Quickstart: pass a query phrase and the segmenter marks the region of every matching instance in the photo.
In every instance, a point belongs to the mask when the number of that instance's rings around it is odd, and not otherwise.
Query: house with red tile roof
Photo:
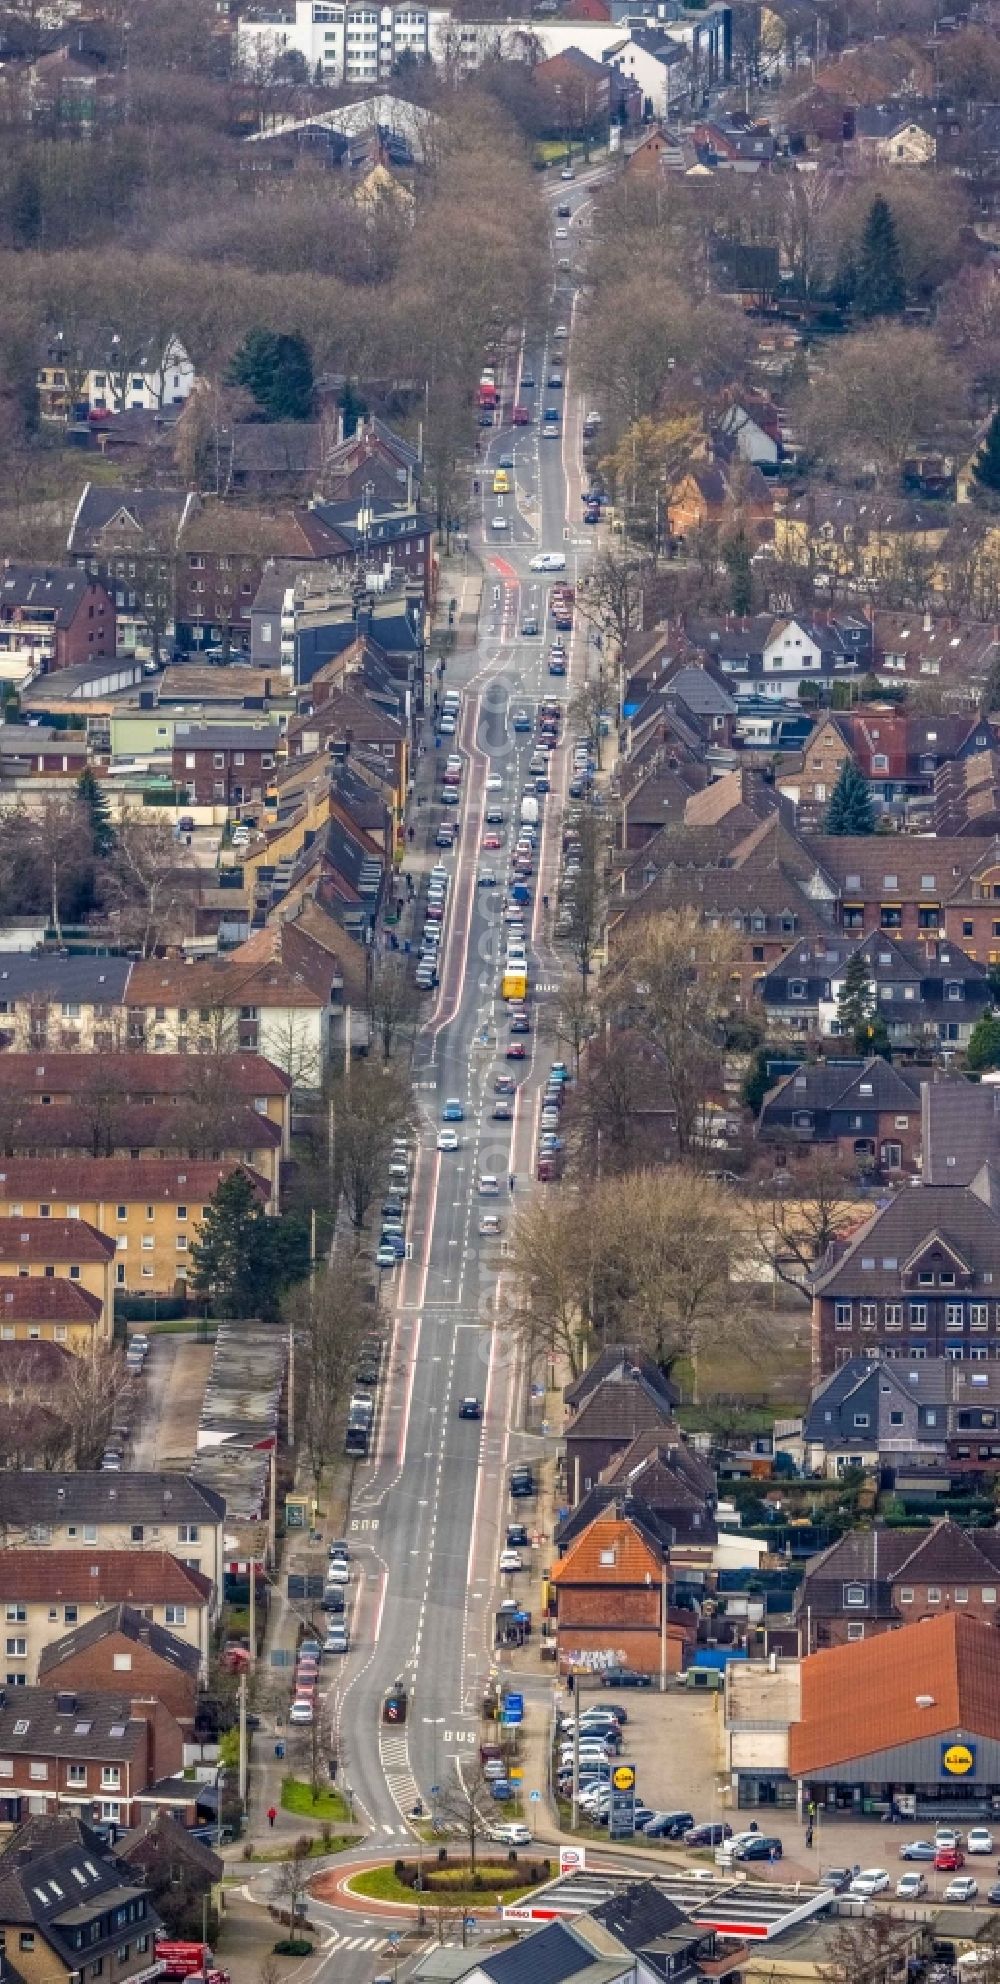
[[[635,1513],[623,1514],[623,1504],[615,1504],[597,1516],[582,1533],[573,1539],[549,1574],[556,1601],[556,1634],[561,1671],[592,1671],[608,1666],[622,1666],[653,1675],[679,1672],[688,1641],[694,1637],[694,1614],[687,1626],[682,1615],[671,1615],[669,1551],[656,1532]]]
[[[164,1549],[56,1549],[32,1546],[0,1549],[0,1586],[5,1600],[5,1670],[9,1676],[23,1675],[25,1686],[35,1685],[43,1649],[73,1628],[84,1625],[107,1608],[124,1602],[198,1651],[203,1681],[207,1671],[214,1588],[211,1580]]]

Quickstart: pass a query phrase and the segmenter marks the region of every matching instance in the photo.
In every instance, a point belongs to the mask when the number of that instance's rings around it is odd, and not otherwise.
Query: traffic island
[[[493,1911],[499,1902],[516,1902],[553,1876],[549,1858],[526,1858],[515,1855],[498,1860],[477,1860],[474,1868],[468,1858],[452,1858],[444,1849],[435,1861],[398,1859],[342,1875],[332,1869],[309,1883],[310,1893],[317,1899],[336,1905],[379,1903],[391,1908],[424,1914],[450,1908],[463,1913]]]

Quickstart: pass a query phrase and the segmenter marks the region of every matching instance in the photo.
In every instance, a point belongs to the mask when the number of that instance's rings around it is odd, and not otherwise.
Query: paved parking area
[[[131,1463],[133,1469],[154,1469],[188,1465],[194,1453],[204,1394],[212,1360],[214,1346],[184,1334],[152,1334],[149,1358],[141,1382],[139,1416]]]

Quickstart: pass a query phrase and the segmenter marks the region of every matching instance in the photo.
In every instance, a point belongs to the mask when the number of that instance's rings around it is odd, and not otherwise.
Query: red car
[[[940,1847],[935,1854],[934,1866],[937,1871],[955,1872],[962,1868],[965,1863],[964,1853],[958,1846]]]
[[[481,845],[483,850],[488,850],[492,851],[500,849],[502,845],[502,837],[496,831],[490,830],[483,837]]]
[[[515,1040],[510,1043],[506,1050],[506,1058],[509,1060],[522,1060],[526,1058],[526,1049],[523,1041]]]

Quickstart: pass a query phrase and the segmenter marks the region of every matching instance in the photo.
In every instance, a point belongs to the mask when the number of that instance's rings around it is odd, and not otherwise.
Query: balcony
[[[750,1959],[751,1951],[749,1946],[733,1942],[726,1949],[711,1956],[698,1956],[697,1965],[699,1974],[708,1978],[721,1978],[743,1968]]]

